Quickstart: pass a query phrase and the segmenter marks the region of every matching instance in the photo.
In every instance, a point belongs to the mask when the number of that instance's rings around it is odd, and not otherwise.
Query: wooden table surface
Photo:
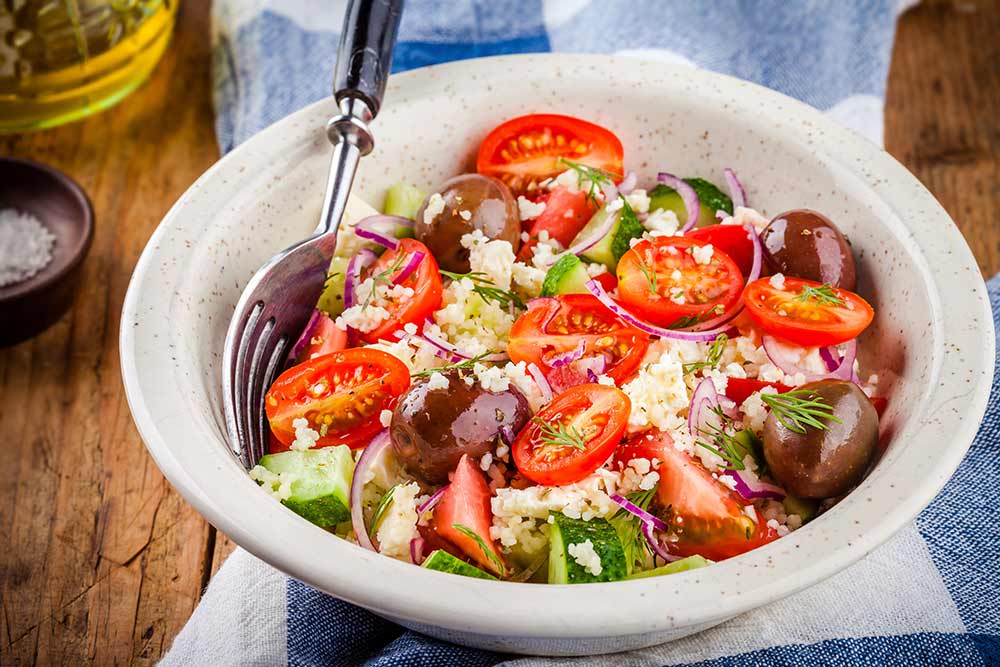
[[[197,604],[203,588],[232,546],[174,492],[146,453],[130,417],[120,379],[117,341],[121,306],[132,269],[151,232],[174,201],[219,156],[212,125],[207,1],[183,4],[174,42],[148,83],[116,107],[83,122],[39,133],[0,137],[0,155],[23,156],[53,164],[76,178],[92,196],[98,220],[76,307],[53,328],[33,340],[0,352],[0,434],[6,465],[0,484],[1,664],[153,664],[160,658]],[[919,5],[901,19],[891,67],[886,113],[886,142],[889,151],[911,169],[945,206],[965,234],[986,276],[1000,272],[1000,2],[959,0]]]

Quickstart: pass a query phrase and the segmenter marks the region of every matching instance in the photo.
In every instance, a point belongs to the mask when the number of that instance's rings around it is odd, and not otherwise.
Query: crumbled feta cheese
[[[624,197],[635,213],[640,214],[649,212],[650,198],[647,193],[646,190],[637,188]]]
[[[650,212],[642,224],[650,237],[667,236],[671,236],[675,235],[680,227],[680,223],[676,215],[673,211],[662,209],[656,209],[654,212]]]
[[[615,213],[620,210],[624,207],[624,201],[619,197],[614,200],[606,205],[605,209],[608,215]]]
[[[440,193],[433,193],[428,200],[423,215],[423,221],[425,225],[431,225],[435,218],[443,212],[446,204]]]
[[[413,288],[402,285],[396,285],[388,286],[381,282],[377,282],[372,278],[367,278],[357,287],[356,292],[358,303],[350,308],[346,309],[336,320],[336,325],[342,329],[353,328],[362,332],[373,331],[391,317],[390,308],[396,303],[407,300],[413,297],[415,293]]]
[[[380,553],[402,560],[410,561],[410,541],[418,536],[417,523],[416,501],[421,492],[420,487],[415,481],[396,486],[388,506],[385,511],[377,532]]]
[[[520,220],[524,221],[536,218],[542,214],[546,208],[545,202],[541,202],[537,203],[533,202],[520,194],[517,199]]]
[[[770,224],[770,220],[766,218],[754,209],[745,207],[736,207],[733,216],[727,216],[719,224],[728,225],[734,224],[739,225],[743,225],[748,222],[752,224],[756,232],[759,234]]]
[[[649,490],[656,486],[659,480],[659,472],[653,471],[645,475],[639,485],[640,490]]]
[[[712,244],[708,244],[701,246],[691,246],[692,256],[697,264],[706,265],[710,264],[714,253],[714,250]]]
[[[439,372],[434,372],[429,377],[427,381],[427,389],[431,391],[436,390],[444,390],[448,388],[449,384],[448,378]]]
[[[313,448],[322,435],[319,432],[309,426],[308,420],[304,418],[296,418],[292,423],[295,437],[289,448],[296,451],[302,451]]]
[[[446,362],[435,354],[435,348],[421,339],[416,337],[406,336],[400,340],[390,341],[383,340],[378,343],[369,345],[365,347],[382,351],[392,355],[404,363],[411,373],[421,372],[441,366]]]
[[[410,322],[405,324],[403,329],[406,334],[413,335],[417,333],[418,329],[417,324]]]
[[[621,389],[630,397],[631,407],[629,425],[631,430],[638,431],[653,426],[662,430],[678,428],[683,424],[689,401],[681,360],[674,350],[668,347],[661,352],[659,358],[652,362],[643,364],[634,379],[624,385]],[[647,353],[647,360],[651,356]]]
[[[500,459],[505,459],[509,453],[509,447],[505,444],[500,443],[496,448],[496,457]]]
[[[596,553],[592,540],[588,539],[582,543],[571,544],[567,547],[567,551],[574,559],[577,564],[583,567],[586,571],[595,576],[600,575],[603,570],[600,556]]]
[[[555,177],[548,185],[549,188],[562,187],[572,192],[580,191],[584,187],[580,180],[579,175],[575,170],[569,169]]]
[[[763,429],[768,413],[768,408],[761,398],[761,394],[778,394],[777,390],[772,387],[764,387],[760,391],[751,393],[741,405],[741,410],[744,416],[744,426],[759,434]]]
[[[598,263],[589,263],[584,265],[588,275],[588,276],[592,278],[603,274],[608,272],[604,264]]]
[[[380,412],[380,422],[383,427],[387,428],[390,426],[393,414],[394,413],[390,410],[385,409]]]
[[[253,480],[259,483],[268,494],[280,501],[287,500],[291,495],[291,487],[295,478],[291,473],[283,472],[276,474],[260,465],[256,465],[250,470],[249,475]]]
[[[472,212],[468,210],[460,210],[458,214],[462,219],[467,221],[471,220],[472,216]]]
[[[529,375],[526,369],[526,364],[523,360],[517,363],[509,362],[503,367],[503,373],[516,388],[525,396],[532,412],[537,412],[545,403],[542,392],[534,378]]]
[[[779,272],[780,273],[776,273],[769,278],[769,284],[775,289],[779,290],[783,290],[785,283],[785,278],[783,274]]]
[[[495,366],[487,366],[477,362],[473,367],[473,373],[483,389],[493,392],[502,392],[508,390],[510,383],[510,379],[504,372],[502,368]]]
[[[461,244],[470,251],[469,261],[472,272],[479,272],[499,289],[509,290],[511,285],[512,273],[515,256],[511,244],[504,240],[490,240],[478,229],[462,236]]]
[[[545,269],[519,262],[515,262],[512,268],[512,275],[513,283],[518,289],[521,292],[529,298],[534,298],[540,295],[542,286],[547,272]]]
[[[609,376],[605,374],[601,374],[597,376],[597,383],[606,386],[616,386],[615,380]]]

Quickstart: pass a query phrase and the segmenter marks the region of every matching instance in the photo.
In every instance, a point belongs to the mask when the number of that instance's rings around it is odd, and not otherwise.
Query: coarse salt
[[[52,251],[56,238],[37,218],[30,214],[13,209],[1,209],[0,214],[0,288],[24,281],[32,277],[47,266],[52,261]]]

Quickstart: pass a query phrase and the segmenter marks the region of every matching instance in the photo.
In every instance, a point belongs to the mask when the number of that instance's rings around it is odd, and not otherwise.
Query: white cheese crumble
[[[445,208],[445,202],[440,193],[433,193],[429,198],[423,213],[423,221],[425,225],[431,225],[435,218],[443,212]]]
[[[712,244],[708,244],[701,246],[692,246],[691,248],[692,256],[697,264],[706,265],[710,264],[714,253],[714,250]]]
[[[393,414],[394,413],[390,410],[385,409],[380,412],[380,422],[383,427],[387,428],[390,426]]]
[[[420,487],[415,481],[396,486],[389,504],[384,513],[376,535],[381,553],[401,560],[410,561],[410,551],[409,547],[411,540],[418,536],[417,523],[416,501],[421,492]]]
[[[588,539],[582,543],[572,544],[567,547],[567,551],[574,559],[577,564],[583,567],[586,571],[595,576],[600,575],[603,570],[600,556],[596,553],[592,540]]]
[[[350,327],[362,332],[369,332],[377,328],[391,316],[390,308],[393,304],[410,299],[415,295],[413,288],[402,285],[388,286],[371,278],[366,278],[357,288],[356,293],[358,303],[344,311],[336,320],[336,325],[345,330]]]
[[[533,202],[520,194],[517,199],[520,220],[524,221],[536,218],[542,214],[546,208],[546,204],[542,202],[537,203]]]
[[[254,481],[258,482],[267,493],[279,501],[287,500],[291,495],[291,488],[294,478],[289,472],[282,472],[276,474],[260,465],[256,465],[250,470],[249,475]]]
[[[293,441],[289,446],[291,450],[298,451],[302,451],[310,449],[314,447],[321,436],[319,432],[310,427],[307,419],[303,418],[298,418],[292,421],[295,437]]]
[[[649,212],[650,198],[647,193],[646,190],[637,188],[624,197],[635,213],[642,214]]]
[[[434,372],[429,377],[427,381],[427,386],[428,390],[443,390],[448,388],[449,384],[449,380],[441,372]]]
[[[752,224],[756,232],[759,234],[769,225],[770,221],[754,209],[745,207],[735,207],[733,216],[726,216],[719,224],[727,225],[734,224],[739,225],[743,225],[748,222]]]
[[[779,272],[780,273],[776,273],[769,278],[769,284],[774,288],[778,290],[783,290],[785,283],[785,278],[783,274]]]
[[[640,431],[652,426],[663,430],[679,428],[685,423],[684,419],[689,403],[687,388],[685,384],[681,357],[673,350],[668,347],[663,349],[658,358],[650,363],[644,363],[634,379],[624,385],[622,389],[629,397],[631,404],[629,426],[631,431]],[[648,352],[646,359],[651,359]]]
[[[484,471],[488,471],[493,461],[493,457],[490,452],[486,452],[481,458],[479,465],[480,469]]]
[[[680,223],[675,212],[663,209],[656,209],[655,211],[650,212],[642,224],[647,231],[648,236],[652,238],[663,236],[671,236],[675,235],[680,227]]]

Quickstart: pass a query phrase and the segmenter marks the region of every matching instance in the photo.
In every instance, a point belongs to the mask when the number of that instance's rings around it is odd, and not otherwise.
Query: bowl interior
[[[619,135],[626,149],[626,166],[640,173],[640,187],[649,186],[658,169],[723,182],[722,169],[730,166],[742,177],[750,205],[770,215],[803,206],[830,216],[850,238],[859,262],[859,292],[873,304],[877,319],[860,341],[862,376],[874,373],[890,404],[881,425],[885,454],[869,478],[842,503],[813,523],[772,545],[713,567],[710,578],[697,573],[658,580],[578,587],[535,587],[459,581],[376,556],[321,532],[257,491],[227,448],[220,392],[220,362],[225,331],[241,290],[255,270],[275,252],[310,233],[318,218],[330,151],[322,127],[335,108],[329,100],[299,112],[254,138],[210,170],[176,205],[150,242],[131,285],[123,319],[122,355],[131,408],[148,447],[167,476],[200,511],[243,546],[306,582],[392,616],[459,630],[492,627],[501,632],[541,635],[627,634],[718,620],[805,587],[859,559],[911,519],[947,480],[967,447],[983,409],[992,365],[983,346],[992,347],[984,290],[967,247],[945,213],[912,176],[879,149],[788,98],[733,79],[686,68],[594,57],[536,56],[465,62],[394,76],[375,127],[376,150],[361,162],[355,193],[379,208],[386,188],[402,179],[429,190],[446,177],[472,169],[479,140],[499,121],[529,112],[567,113],[604,125]],[[634,610],[609,629],[600,609],[585,609],[580,597],[599,587],[608,607]],[[564,608],[570,620],[540,619],[529,611],[542,601],[550,609]],[[944,302],[941,285],[957,277],[972,287]],[[500,620],[476,598],[487,593],[506,618]],[[752,574],[754,583],[733,595],[731,584]],[[665,616],[671,599],[682,612]],[[534,621],[526,624],[516,618],[518,608]],[[430,589],[444,604],[426,600]],[[387,581],[400,581],[387,596]]]

